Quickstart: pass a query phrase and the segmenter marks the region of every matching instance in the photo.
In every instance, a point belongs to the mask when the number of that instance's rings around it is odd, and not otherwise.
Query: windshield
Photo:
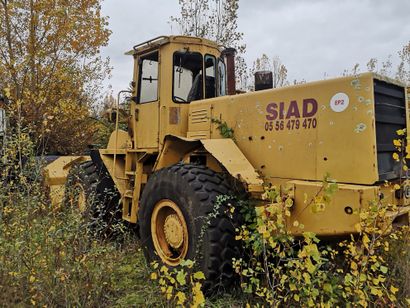
[[[183,103],[201,99],[203,98],[202,67],[202,56],[200,53],[182,52],[175,52],[173,59],[173,101],[179,103]]]

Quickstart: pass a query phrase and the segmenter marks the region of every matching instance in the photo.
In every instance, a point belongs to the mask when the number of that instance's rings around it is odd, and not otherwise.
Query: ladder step
[[[124,193],[124,197],[129,198],[133,198],[133,191],[132,190],[128,190]]]
[[[130,153],[134,153],[143,152],[141,150],[133,149],[127,149],[127,152]]]
[[[128,175],[132,176],[135,175],[135,171],[126,171],[125,174]]]
[[[135,223],[134,219],[130,216],[122,216],[123,219],[129,222],[134,223]]]

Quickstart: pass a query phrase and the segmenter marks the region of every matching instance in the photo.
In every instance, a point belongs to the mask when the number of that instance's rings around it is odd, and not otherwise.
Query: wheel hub
[[[181,222],[176,214],[171,214],[165,219],[164,228],[164,232],[166,240],[170,246],[176,249],[180,247],[182,245],[183,241],[183,227],[181,223]]]
[[[182,211],[176,203],[168,199],[161,199],[154,207],[151,218],[151,231],[152,239],[156,252],[163,262],[170,266],[178,266],[182,260],[186,257],[189,245],[188,228]]]

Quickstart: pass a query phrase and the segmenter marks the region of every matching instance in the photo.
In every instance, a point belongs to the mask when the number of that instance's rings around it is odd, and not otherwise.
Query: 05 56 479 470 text
[[[285,120],[269,121],[265,122],[265,131],[271,131],[276,130],[274,131],[289,130],[309,129],[313,129],[317,127],[317,119],[315,118],[307,118],[305,119],[297,119]]]
[[[318,104],[316,100],[312,98],[302,99],[301,107],[296,100],[292,100],[288,105],[283,102],[277,103],[273,102],[268,104],[266,107],[266,114],[265,131],[299,130],[300,129],[313,129],[317,127],[317,120],[315,116],[318,110]]]

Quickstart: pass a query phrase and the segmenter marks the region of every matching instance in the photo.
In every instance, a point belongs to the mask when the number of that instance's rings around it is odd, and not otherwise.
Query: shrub
[[[405,227],[395,230],[386,227],[385,223],[388,212],[396,207],[378,202],[373,203],[359,214],[362,221],[356,226],[359,232],[358,236],[331,244],[322,243],[315,235],[305,231],[302,238],[296,238],[287,232],[286,219],[291,213],[292,199],[274,186],[266,192],[267,204],[259,207],[248,206],[245,212],[246,224],[242,226],[237,237],[242,240],[247,252],[243,258],[234,260],[236,271],[240,275],[242,292],[251,295],[249,303],[275,306],[330,307],[336,305],[351,303],[358,306],[366,307],[370,305],[384,306],[409,305],[408,279],[403,273],[408,273],[409,249],[409,228]],[[324,211],[337,187],[325,177],[322,190],[312,198],[313,202],[309,205],[313,211],[320,209]],[[304,227],[295,221],[295,226]]]

